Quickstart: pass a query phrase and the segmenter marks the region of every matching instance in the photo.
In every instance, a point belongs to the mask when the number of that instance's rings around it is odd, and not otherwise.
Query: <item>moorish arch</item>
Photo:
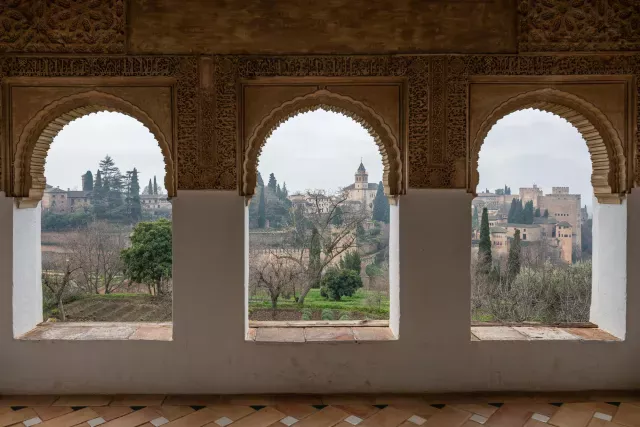
[[[17,198],[19,207],[27,208],[36,206],[42,199],[46,184],[46,180],[44,176],[46,157],[52,141],[63,127],[72,121],[92,113],[104,111],[117,112],[127,115],[141,122],[154,136],[162,152],[165,163],[165,179],[164,184],[170,198],[176,196],[175,162],[170,142],[151,117],[144,111],[128,101],[110,94],[94,90],[90,90],[61,98],[49,104],[37,113],[27,124],[20,135],[16,147],[13,170],[13,196]]]
[[[619,204],[629,190],[627,182],[627,167],[624,147],[620,137],[607,117],[592,104],[574,95],[555,89],[546,88],[520,94],[505,101],[485,117],[476,134],[470,137],[467,191],[475,194],[479,182],[478,163],[479,153],[488,133],[498,121],[507,115],[523,109],[535,109],[548,112],[563,118],[575,127],[585,140],[590,154],[592,166],[591,182],[595,195],[600,203]]]
[[[373,138],[378,147],[382,157],[383,165],[383,184],[385,193],[393,203],[399,195],[403,194],[404,187],[402,154],[398,138],[381,116],[368,106],[363,103],[352,98],[322,89],[307,95],[298,97],[283,103],[264,117],[247,139],[242,161],[242,173],[241,192],[248,200],[254,193],[257,182],[257,173],[258,159],[267,140],[278,127],[289,119],[299,114],[320,109],[343,114],[351,118],[365,128]]]

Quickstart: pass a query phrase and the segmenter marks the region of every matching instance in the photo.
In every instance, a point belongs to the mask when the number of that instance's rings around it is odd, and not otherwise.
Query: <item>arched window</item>
[[[623,238],[627,228],[612,230],[611,224],[626,221],[626,207],[614,190],[623,184],[624,167],[612,162],[613,138],[599,131],[607,128],[602,122],[591,122],[595,116],[560,105],[543,102],[534,103],[535,109],[516,106],[504,108],[501,115],[494,116],[474,142],[472,157],[477,163],[475,198],[472,203],[472,267],[472,321],[563,323],[592,322],[623,338],[625,323],[618,310],[612,309],[626,287],[625,280],[609,276],[604,284],[604,273],[626,267],[626,250]],[[617,254],[615,262],[608,256],[603,256],[603,244]]]
[[[49,106],[29,122],[16,151],[14,191],[20,208],[14,209],[14,228],[20,228],[22,233],[14,235],[14,270],[21,278],[14,287],[14,301],[24,301],[28,306],[14,312],[14,334],[21,335],[43,320],[97,322],[171,322],[172,269],[171,196],[176,195],[171,152],[163,135],[145,113],[118,98],[92,92],[85,97],[71,96]],[[135,329],[118,331],[125,340]]]
[[[397,206],[390,204],[384,183],[387,178],[383,161],[384,145],[376,142],[367,129],[343,113],[314,108],[311,112],[297,111],[288,114],[270,134],[258,157],[256,186],[249,205],[248,308],[250,325],[262,321],[371,321],[386,324],[397,315],[393,302],[397,297],[397,271],[393,265],[396,261],[389,235],[397,232]],[[358,189],[364,181],[360,175],[365,168],[372,180],[365,189]]]

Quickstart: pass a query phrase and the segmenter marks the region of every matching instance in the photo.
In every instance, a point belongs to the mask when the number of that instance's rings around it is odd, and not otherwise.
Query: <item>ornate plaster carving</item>
[[[378,146],[383,159],[383,182],[385,193],[392,198],[403,193],[402,171],[403,167],[400,147],[397,138],[388,125],[375,111],[363,103],[346,96],[341,95],[325,90],[319,90],[313,93],[290,100],[280,105],[263,118],[252,134],[248,137],[242,161],[242,180],[241,187],[243,196],[250,197],[254,194],[257,181],[257,172],[258,158],[266,141],[277,128],[288,119],[301,113],[321,109],[338,112],[350,117],[367,129]]]
[[[548,52],[553,51],[597,51],[636,50],[640,49],[640,3],[634,0],[520,0],[520,34],[519,47],[520,51]]]
[[[125,9],[125,0],[8,0],[0,3],[0,52],[12,52],[119,53],[125,52],[125,30],[126,24]]]
[[[506,115],[519,110],[530,108],[546,111],[560,116],[576,127],[586,141],[592,159],[592,174],[591,181],[595,195],[601,203],[620,203],[622,197],[628,192],[626,174],[627,167],[624,147],[619,136],[605,115],[600,112],[595,106],[574,95],[551,88],[545,88],[520,94],[504,102],[485,117],[477,133],[473,135],[469,150],[468,181],[468,191],[474,193],[479,182],[478,163],[479,152],[488,133],[498,120]]]
[[[14,162],[14,196],[19,197],[19,207],[35,207],[42,198],[46,185],[44,174],[46,155],[53,140],[60,130],[69,122],[93,112],[104,111],[116,111],[135,118],[144,124],[155,137],[162,151],[165,161],[165,184],[169,197],[176,196],[176,188],[172,150],[167,139],[158,126],[146,113],[136,106],[118,97],[105,93],[92,90],[61,98],[51,103],[37,113],[25,127],[18,140]]]

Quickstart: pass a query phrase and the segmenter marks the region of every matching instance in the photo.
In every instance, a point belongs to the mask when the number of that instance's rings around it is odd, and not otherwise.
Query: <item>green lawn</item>
[[[360,289],[351,297],[344,297],[339,301],[332,301],[320,296],[320,289],[311,289],[304,301],[303,308],[318,309],[329,309],[369,313],[373,313],[381,315],[388,315],[389,311],[389,300],[387,295],[382,295],[379,306],[376,304],[373,306],[366,301],[369,294],[374,295],[377,293]],[[257,295],[249,303],[250,308],[271,308],[271,303],[266,293]],[[301,309],[300,305],[292,299],[283,299],[281,298],[278,303],[278,309]]]

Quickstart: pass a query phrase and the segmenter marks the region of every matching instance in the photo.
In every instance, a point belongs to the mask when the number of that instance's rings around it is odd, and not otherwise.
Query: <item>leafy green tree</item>
[[[504,191],[506,191],[502,188],[498,189],[496,189],[495,192],[496,195],[504,195]]]
[[[534,213],[534,217],[540,217],[541,215],[541,213],[540,208],[536,208],[536,209]]]
[[[340,301],[342,296],[352,296],[358,289],[362,287],[362,280],[359,274],[352,270],[348,270],[331,268],[326,272],[321,281],[320,293],[324,297],[334,301]]]
[[[346,269],[354,271],[360,275],[362,261],[359,253],[357,250],[353,250],[347,252],[340,260],[339,264],[341,269]]]
[[[487,275],[491,271],[492,263],[490,232],[487,208],[483,208],[482,214],[478,258],[479,270]]]
[[[533,202],[534,201],[529,201],[525,203],[525,204],[522,215],[522,224],[533,224],[534,213]]]
[[[92,173],[89,169],[82,177],[82,185],[83,191],[93,191],[94,186],[93,175]]]
[[[545,209],[543,216],[546,218],[550,217],[549,216],[549,214],[548,209]]]
[[[276,194],[277,188],[277,181],[275,177],[274,173],[271,173],[269,177],[269,180],[267,186],[273,193],[274,194]]]
[[[384,193],[384,189],[381,181],[377,189],[376,195],[373,202],[373,210],[372,214],[373,220],[389,223],[390,213],[390,209],[388,200]]]
[[[158,187],[156,177],[154,174],[153,181],[153,193],[154,195],[158,195]]]
[[[513,240],[510,247],[509,252],[507,263],[507,267],[510,280],[514,280],[520,272],[521,264],[521,244],[520,231],[516,229]]]
[[[361,241],[365,239],[365,231],[363,226],[362,223],[359,222],[356,227],[356,236],[359,241]]]
[[[264,228],[266,224],[265,203],[265,192],[264,183],[259,190],[260,194],[259,194],[258,217],[258,227],[260,228]]]
[[[135,167],[130,173],[130,180],[128,188],[128,197],[127,197],[129,216],[132,223],[137,223],[142,217],[142,210],[140,196],[140,187],[138,177],[138,172]]]
[[[121,254],[125,266],[124,273],[126,278],[138,283],[154,286],[156,295],[164,294],[163,283],[172,277],[172,235],[171,222],[165,218],[150,222],[140,222],[134,228],[130,238],[131,246],[123,250]]]
[[[339,226],[343,225],[344,221],[344,213],[341,207],[337,206],[335,209],[333,218],[332,219],[332,224],[335,226]]]

